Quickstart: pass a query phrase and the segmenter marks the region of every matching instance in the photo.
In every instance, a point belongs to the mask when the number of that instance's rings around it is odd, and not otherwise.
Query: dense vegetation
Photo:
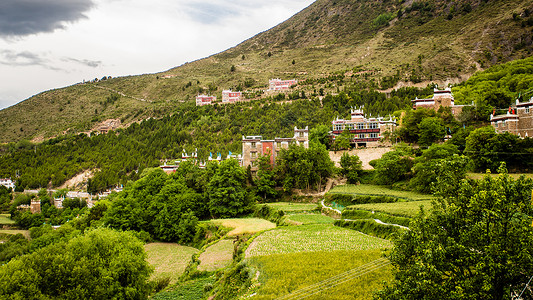
[[[431,212],[418,215],[410,226],[410,230],[394,242],[395,246],[389,257],[394,266],[395,280],[383,291],[379,295],[379,299],[418,299],[422,298],[435,299],[461,299],[465,298],[488,299],[502,299],[511,295],[517,295],[527,286],[533,264],[532,248],[533,228],[531,224],[533,213],[531,203],[532,180],[524,177],[514,180],[507,174],[504,168],[500,169],[501,173],[496,179],[487,175],[480,181],[467,180],[457,181],[452,180],[454,169],[445,168],[447,173],[438,181],[439,187],[437,194],[441,197]]]

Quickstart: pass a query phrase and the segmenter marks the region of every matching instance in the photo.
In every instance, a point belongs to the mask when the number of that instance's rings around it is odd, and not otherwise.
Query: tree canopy
[[[377,296],[380,299],[503,299],[514,293],[519,293],[525,286],[533,274],[533,238],[531,194],[533,186],[533,180],[522,177],[516,180],[509,176],[504,169],[499,169],[502,173],[497,177],[486,175],[479,181],[472,180],[452,181],[455,169],[442,166],[446,171],[437,183],[448,186],[436,194],[441,196],[430,213],[422,212],[410,223],[410,230],[394,242],[394,247],[389,257],[394,267],[394,280]]]

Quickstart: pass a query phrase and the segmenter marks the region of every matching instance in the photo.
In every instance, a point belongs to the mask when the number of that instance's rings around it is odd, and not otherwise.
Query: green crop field
[[[8,214],[0,214],[0,225],[8,225],[15,224],[15,221],[10,219],[10,215]]]
[[[198,270],[203,271],[214,271],[227,266],[231,264],[233,258],[233,254],[234,248],[233,240],[222,240],[209,247],[198,257],[201,262],[199,266],[198,265]]]
[[[467,175],[468,178],[474,179],[478,180],[484,178],[482,177],[487,174],[483,173],[476,173],[468,172]],[[523,175],[527,178],[533,178],[533,174],[529,173],[509,173],[509,174],[512,178],[517,179],[521,176]],[[494,177],[493,178],[498,176],[500,174],[494,173],[492,173],[488,175],[492,177]]]
[[[365,267],[367,263],[374,262],[382,257],[382,250],[375,250],[352,251],[346,250],[280,254],[254,257],[249,260],[249,265],[258,270],[260,274],[258,280],[262,284],[253,292],[257,293],[250,299],[278,299],[305,287],[309,289],[307,293],[303,293],[296,297],[286,299],[300,299],[309,296],[305,299],[371,299],[373,292],[380,289],[384,281],[392,279],[390,264],[379,268]],[[352,270],[359,267],[364,268],[368,273],[357,276],[363,272],[349,276],[345,275],[347,271]],[[320,292],[313,294],[312,287],[322,281]],[[323,280],[331,279],[336,275],[338,280],[330,280],[325,286]]]
[[[274,208],[287,212],[300,211],[310,211],[315,209],[318,205],[313,203],[298,203],[282,202],[279,202],[275,203],[268,203],[267,205]]]
[[[235,228],[229,232],[227,236],[234,236],[239,235],[245,233],[255,233],[276,227],[276,224],[263,219],[255,218],[246,218],[242,219],[220,219],[210,220],[215,224],[230,228]]]
[[[198,251],[197,249],[172,243],[152,243],[144,245],[148,256],[147,260],[154,268],[153,278],[159,278],[170,277],[170,284],[175,283],[183,273],[188,263],[190,262],[192,255]]]
[[[382,212],[398,216],[413,217],[420,211],[420,206],[423,206],[426,211],[432,208],[432,204],[430,200],[424,201],[399,202],[391,203],[373,203],[353,205],[347,208],[353,208],[370,211]]]
[[[390,241],[366,235],[356,231],[333,226],[329,224],[316,224],[312,225],[291,226],[265,232],[256,238],[250,245],[246,252],[246,257],[299,252],[318,251],[353,250],[363,250],[388,248],[392,246]]]
[[[213,284],[215,280],[213,276],[208,278],[202,278],[180,284],[169,288],[157,294],[150,299],[155,300],[193,300],[202,299],[204,292],[204,286],[207,284]]]
[[[329,193],[351,194],[358,195],[373,195],[397,197],[408,201],[429,200],[433,199],[433,196],[414,192],[410,191],[406,191],[394,190],[383,186],[366,184],[356,185],[352,185],[348,184],[346,185],[335,186]]]
[[[334,222],[335,220],[331,217],[319,214],[315,214],[304,213],[300,214],[288,215],[288,221],[292,223],[295,223],[299,225],[316,224],[330,224]]]

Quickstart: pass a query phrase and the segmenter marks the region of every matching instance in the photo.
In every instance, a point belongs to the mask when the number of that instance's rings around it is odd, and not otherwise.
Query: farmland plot
[[[315,209],[319,206],[318,205],[314,203],[300,203],[282,202],[279,202],[275,203],[267,203],[268,206],[285,212],[306,211],[310,211]]]
[[[302,214],[296,214],[290,215],[288,216],[288,220],[295,223],[300,224],[306,225],[307,224],[332,224],[335,220],[331,217],[319,214],[313,214],[306,213]]]
[[[372,269],[367,273],[357,276],[345,277],[346,272],[382,258],[382,250],[362,250],[358,251],[342,250],[335,251],[324,251],[297,253],[278,254],[266,256],[258,256],[249,259],[249,265],[258,270],[260,285],[251,299],[275,299],[289,295],[301,289],[309,288],[306,292],[300,293],[298,297],[287,299],[299,299],[303,298],[308,299],[371,299],[374,291],[381,289],[383,282],[392,279],[391,269],[390,265]],[[312,286],[330,279],[329,283],[340,284],[329,289],[332,285],[321,284],[319,289],[311,290]],[[330,281],[335,276],[339,276],[337,281]]]
[[[346,185],[335,186],[329,193],[334,193],[360,195],[388,196],[395,197],[408,201],[430,200],[434,197],[431,195],[422,194],[411,191],[406,191],[394,190],[383,186],[367,184],[363,184],[357,185],[348,184]]]
[[[276,224],[263,219],[255,218],[246,218],[242,219],[220,219],[210,220],[215,224],[230,228],[235,228],[226,235],[230,236],[234,236],[246,233],[256,233],[265,230],[275,228]]]
[[[198,251],[197,249],[191,247],[181,246],[177,244],[169,243],[151,243],[145,245],[145,250],[147,253],[147,260],[154,268],[153,278],[159,278],[170,277],[170,284],[175,283],[182,274],[190,261],[192,255]]]
[[[362,210],[382,212],[398,216],[411,217],[415,217],[420,210],[420,206],[424,206],[424,210],[429,210],[432,206],[431,200],[424,201],[397,202],[393,203],[377,203],[359,204],[350,206],[347,208],[353,208]]]
[[[246,257],[250,257],[277,254],[301,252],[318,251],[353,250],[364,250],[390,248],[392,245],[390,241],[366,235],[359,232],[330,225],[315,224],[313,225],[291,226],[265,232],[256,238],[250,245],[246,252]]]
[[[233,240],[222,240],[209,247],[199,256],[200,264],[198,267],[198,270],[203,271],[214,271],[221,268],[225,267],[231,264],[233,256],[234,246]]]

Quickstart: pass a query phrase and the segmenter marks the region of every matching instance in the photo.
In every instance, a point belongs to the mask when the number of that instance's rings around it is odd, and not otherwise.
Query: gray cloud
[[[102,61],[95,61],[84,59],[83,60],[72,58],[64,58],[63,61],[68,62],[73,62],[86,66],[94,68],[99,67],[101,64],[102,66]]]
[[[87,17],[83,14],[94,6],[93,0],[0,0],[0,36],[11,37],[23,36],[46,32],[52,32],[57,29],[61,29],[65,27],[65,22],[73,22]]]
[[[16,67],[33,66],[40,66],[52,70],[63,70],[53,66],[49,59],[45,58],[44,55],[30,52],[28,51],[17,52],[9,50],[0,50],[0,64],[10,66]]]

